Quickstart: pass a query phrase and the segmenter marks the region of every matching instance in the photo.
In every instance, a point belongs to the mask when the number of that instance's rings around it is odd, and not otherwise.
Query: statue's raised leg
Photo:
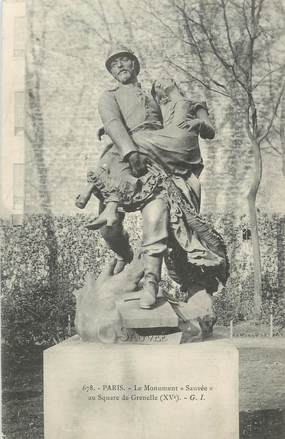
[[[118,215],[118,221],[114,223],[111,227],[107,226],[101,227],[100,231],[102,236],[106,242],[108,246],[115,254],[116,260],[117,258],[117,263],[115,272],[118,273],[123,270],[126,264],[131,262],[133,258],[133,251],[130,245],[129,240],[129,235],[123,226],[123,222],[125,215],[121,211]],[[103,209],[103,204],[100,207],[100,214]]]

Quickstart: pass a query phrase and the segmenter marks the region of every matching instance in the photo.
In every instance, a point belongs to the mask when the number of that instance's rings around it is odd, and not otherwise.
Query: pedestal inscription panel
[[[123,345],[107,345],[81,342],[78,337],[74,337],[44,352],[44,389],[45,439],[124,439],[128,438],[151,439],[207,439],[238,439],[238,352],[232,344],[226,341],[213,341],[180,345]]]

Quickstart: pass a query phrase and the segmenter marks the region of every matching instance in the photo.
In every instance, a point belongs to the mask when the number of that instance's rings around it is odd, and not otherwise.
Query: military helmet
[[[109,51],[105,65],[108,71],[110,72],[110,66],[113,59],[118,56],[128,55],[134,62],[135,71],[137,75],[139,74],[140,70],[140,64],[138,59],[133,52],[133,51],[122,45],[117,45],[113,47]]]

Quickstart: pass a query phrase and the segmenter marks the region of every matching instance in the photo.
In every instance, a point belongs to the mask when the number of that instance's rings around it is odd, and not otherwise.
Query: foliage
[[[238,218],[231,215],[226,215],[215,221],[217,229],[222,233],[227,243],[231,265],[231,272],[229,280],[221,296],[216,299],[216,304],[219,318],[221,322],[226,324],[232,319],[235,321],[242,321],[252,318],[254,305],[253,290],[254,286],[252,248],[248,222],[246,217]],[[267,320],[270,313],[276,313],[281,305],[282,296],[282,292],[279,286],[278,258],[279,258],[277,241],[281,239],[278,233],[278,224],[281,218],[277,215],[270,216],[259,212],[258,219],[258,227],[260,235],[263,292],[262,303],[262,314],[261,318]]]

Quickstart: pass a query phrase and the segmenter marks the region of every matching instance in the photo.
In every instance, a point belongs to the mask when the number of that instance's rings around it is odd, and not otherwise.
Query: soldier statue
[[[76,205],[81,208],[85,207],[92,193],[100,199],[100,216],[86,225],[90,229],[99,229],[108,246],[115,254],[117,261],[115,272],[120,273],[133,257],[133,252],[129,242],[129,237],[123,225],[125,213],[140,210],[142,214],[143,234],[141,248],[144,276],[143,287],[140,300],[140,307],[146,310],[155,306],[161,274],[163,258],[170,276],[180,285],[180,292],[169,292],[167,299],[172,303],[187,302],[192,295],[201,288],[211,295],[224,285],[228,276],[228,262],[225,246],[222,237],[199,215],[200,203],[200,189],[199,176],[203,168],[203,162],[200,151],[198,137],[213,139],[215,132],[209,120],[206,103],[193,101],[185,97],[175,82],[169,78],[161,78],[155,82],[151,92],[145,91],[138,81],[140,66],[139,60],[132,51],[121,45],[111,50],[104,65],[118,83],[117,87],[106,91],[101,96],[99,102],[99,113],[104,127],[100,131],[100,137],[104,134],[110,138],[110,142],[103,153],[96,170],[88,172],[88,188],[77,197]]]

